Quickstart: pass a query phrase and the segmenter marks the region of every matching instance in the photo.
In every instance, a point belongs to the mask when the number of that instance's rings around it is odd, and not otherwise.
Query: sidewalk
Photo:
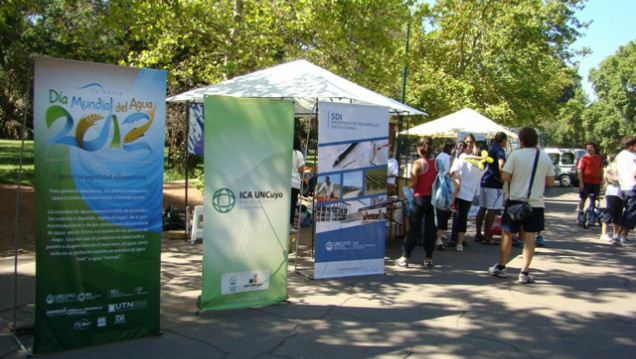
[[[516,284],[521,248],[514,248],[509,265],[510,279],[493,278],[485,272],[498,259],[498,247],[473,243],[459,254],[452,248],[435,252],[433,270],[421,267],[401,268],[393,266],[393,259],[399,256],[401,240],[387,242],[386,274],[313,281],[294,273],[294,262],[290,259],[288,282],[289,303],[256,309],[244,309],[196,314],[201,285],[201,243],[165,240],[163,245],[161,326],[164,335],[43,355],[47,358],[290,358],[548,358],[636,358],[636,248],[620,248],[598,241],[600,228],[584,229],[575,224],[574,207],[578,199],[575,189],[556,188],[548,189],[546,247],[538,249],[533,262],[533,275],[538,283],[531,285]],[[24,358],[7,329],[13,314],[12,304],[13,258],[0,259],[0,326],[0,359]],[[20,255],[19,288],[19,325],[32,323],[34,282],[33,254]],[[422,263],[423,249],[419,246],[414,252],[413,263]],[[32,341],[32,335],[20,337],[29,346]],[[474,231],[469,229],[468,238]]]

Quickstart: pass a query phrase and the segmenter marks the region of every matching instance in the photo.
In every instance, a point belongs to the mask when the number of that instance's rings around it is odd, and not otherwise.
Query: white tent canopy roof
[[[464,109],[440,118],[414,127],[400,132],[400,135],[417,135],[422,136],[426,135],[434,137],[456,137],[459,132],[480,133],[490,136],[494,136],[498,132],[503,132],[512,137],[517,139],[517,134],[487,118],[476,111],[469,108]]]
[[[290,99],[294,100],[296,114],[308,116],[315,115],[317,101],[327,101],[377,105],[387,107],[392,114],[399,115],[426,115],[423,112],[365,88],[330,72],[305,60],[297,60],[254,72],[215,84],[202,87],[167,98],[167,102],[195,102],[202,103],[204,95],[219,95],[237,97]]]

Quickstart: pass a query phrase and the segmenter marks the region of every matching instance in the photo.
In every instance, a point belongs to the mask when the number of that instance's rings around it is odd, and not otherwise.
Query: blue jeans
[[[413,199],[409,217],[409,230],[403,244],[403,251],[402,255],[406,258],[410,258],[411,253],[415,246],[418,238],[422,237],[422,220],[424,220],[424,231],[423,238],[425,254],[425,258],[432,258],[436,236],[436,230],[434,214],[434,208],[431,203],[431,196],[416,196]]]
[[[632,189],[627,191],[623,190],[622,191],[623,200],[624,204],[624,208],[620,223],[621,227],[629,230],[633,230],[636,225],[636,191]]]

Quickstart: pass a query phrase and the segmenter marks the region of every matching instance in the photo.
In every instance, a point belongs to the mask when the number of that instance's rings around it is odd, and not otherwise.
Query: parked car
[[[576,166],[578,164],[578,160],[586,154],[585,149],[571,148],[546,148],[545,151],[551,158],[553,162],[555,173],[555,177],[559,182],[562,187],[577,186],[580,184],[579,183]]]

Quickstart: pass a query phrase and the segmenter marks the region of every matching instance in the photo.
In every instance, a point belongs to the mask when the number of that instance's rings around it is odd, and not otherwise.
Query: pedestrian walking
[[[531,206],[532,211],[527,218],[520,220],[513,220],[505,213],[509,208],[504,209],[504,214],[501,225],[503,232],[500,248],[499,261],[488,269],[489,274],[498,277],[508,277],[506,266],[511,252],[513,236],[523,228],[524,232],[522,240],[524,241],[522,266],[518,279],[519,283],[525,284],[535,282],[528,272],[535,252],[535,237],[537,232],[543,231],[545,226],[544,209],[544,191],[546,186],[551,187],[554,182],[554,169],[551,158],[544,152],[536,148],[538,141],[538,134],[533,128],[523,127],[519,133],[520,149],[516,150],[511,153],[502,170],[501,175],[504,182],[509,182],[509,197],[506,207],[511,206],[511,201],[525,201]]]

